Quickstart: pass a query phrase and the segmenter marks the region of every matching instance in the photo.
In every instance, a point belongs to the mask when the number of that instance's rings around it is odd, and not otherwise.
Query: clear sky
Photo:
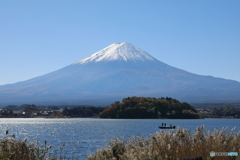
[[[96,52],[113,43],[128,42],[144,50],[157,59],[170,65],[196,74],[207,75],[240,81],[240,0],[164,0],[120,0],[43,0],[39,1],[25,0],[0,0],[0,85],[22,81],[54,71],[84,58]]]

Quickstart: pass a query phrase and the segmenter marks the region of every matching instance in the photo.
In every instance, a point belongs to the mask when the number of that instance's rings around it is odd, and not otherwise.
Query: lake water
[[[229,131],[234,127],[236,127],[236,132],[240,132],[240,119],[199,119],[195,120],[163,119],[107,119],[85,118],[59,119],[30,118],[0,118],[0,125],[1,137],[3,137],[5,130],[9,129],[10,134],[15,134],[17,139],[22,139],[26,137],[31,141],[39,140],[43,145],[45,140],[47,140],[47,144],[54,146],[53,150],[65,143],[66,145],[63,150],[68,159],[77,159],[82,160],[86,159],[86,154],[92,154],[96,152],[100,147],[104,147],[108,145],[109,141],[115,137],[118,138],[125,137],[123,138],[127,139],[132,136],[143,136],[148,137],[159,130],[158,125],[159,127],[162,123],[171,124],[181,128],[188,129],[193,133],[197,127],[204,125],[207,130],[222,129],[223,127],[227,127]]]

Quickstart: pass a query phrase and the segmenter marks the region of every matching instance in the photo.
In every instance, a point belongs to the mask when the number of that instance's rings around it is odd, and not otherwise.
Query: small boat
[[[159,126],[160,129],[175,129],[176,127],[175,126],[171,126],[167,127],[168,126],[164,127],[166,126]]]

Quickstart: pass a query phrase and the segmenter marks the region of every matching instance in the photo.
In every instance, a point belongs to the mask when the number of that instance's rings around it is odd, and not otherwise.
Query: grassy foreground
[[[206,131],[202,125],[201,127],[197,128],[195,133],[192,134],[187,130],[179,128],[175,131],[171,130],[167,132],[163,131],[157,132],[149,137],[151,138],[132,137],[128,140],[120,139],[122,140],[116,139],[112,140],[109,147],[100,149],[98,152],[92,155],[88,155],[88,160],[178,160],[182,156],[200,156],[204,157],[204,160],[239,160],[240,156],[234,157],[221,156],[210,157],[210,151],[219,152],[238,152],[240,155],[240,133],[234,133],[235,129],[234,129],[229,133],[227,133],[226,129],[219,130],[215,130],[212,132]]]
[[[46,144],[42,147],[40,146],[38,141],[34,143],[32,142],[27,143],[27,138],[26,138],[22,140],[15,140],[15,135],[10,135],[7,130],[4,137],[0,139],[0,160],[43,160],[47,159],[46,156],[48,152],[48,150],[52,147],[47,145],[46,146],[47,141],[43,142]]]
[[[212,132],[206,131],[202,125],[201,127],[197,128],[195,133],[192,134],[187,130],[180,128],[175,130],[177,131],[171,130],[167,132],[163,131],[157,132],[149,137],[151,138],[136,137],[132,137],[128,140],[120,139],[113,139],[110,143],[109,147],[105,148],[102,148],[93,155],[88,155],[88,160],[180,160],[180,156],[193,156],[204,157],[204,160],[240,160],[240,156],[236,157],[216,157],[210,157],[210,151],[219,152],[238,152],[240,155],[240,132],[235,133],[233,128],[231,132],[227,132],[226,129],[219,130],[215,130]],[[60,155],[49,156],[49,150],[52,146],[48,146],[46,140],[43,146],[39,146],[39,142],[27,142],[27,139],[19,140],[15,140],[14,135],[10,135],[7,130],[5,137],[0,139],[0,160],[65,160],[64,156],[60,153]]]

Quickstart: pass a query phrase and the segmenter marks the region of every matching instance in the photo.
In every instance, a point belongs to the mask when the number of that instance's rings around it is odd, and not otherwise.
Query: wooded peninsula
[[[163,98],[137,97],[127,97],[129,98],[124,98],[121,103],[118,101],[111,105],[107,107],[104,111],[100,113],[100,118],[111,118],[132,119],[130,118],[137,119],[156,119],[160,118],[177,119],[196,119],[200,118],[200,117],[196,110],[189,104],[184,102],[185,103],[180,103],[178,100],[167,97]]]

